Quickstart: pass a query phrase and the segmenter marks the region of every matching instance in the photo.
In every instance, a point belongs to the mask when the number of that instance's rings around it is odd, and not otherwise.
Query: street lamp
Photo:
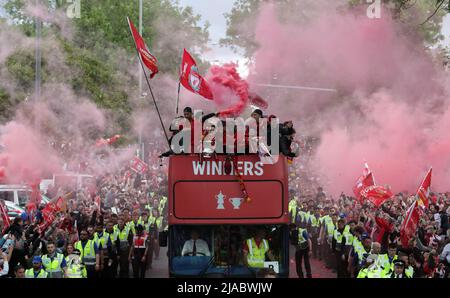
[[[38,15],[36,15],[35,19],[36,27],[36,31],[35,52],[35,100],[38,101],[40,97],[41,91],[41,41],[41,37],[42,25]],[[40,0],[36,0],[36,7],[40,6],[39,5]]]
[[[143,25],[143,0],[139,0],[139,33],[142,37]],[[144,144],[142,140],[142,128],[140,128],[139,131],[139,154],[141,159],[145,161],[144,150]],[[138,60],[138,70],[139,90],[139,100],[144,97],[142,93],[142,69],[140,64]],[[140,100],[139,102],[141,105]]]

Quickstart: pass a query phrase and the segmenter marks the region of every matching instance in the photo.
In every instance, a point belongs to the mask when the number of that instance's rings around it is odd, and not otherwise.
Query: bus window
[[[10,201],[14,203],[14,192],[12,191],[1,191],[0,194],[0,199],[7,201]]]
[[[249,225],[205,225],[200,228],[189,226],[176,225],[172,226],[170,255],[171,261],[171,272],[176,275],[187,275],[192,276],[216,274],[220,274],[223,276],[242,276],[255,277],[262,268],[276,268],[277,272],[283,274],[288,272],[288,230],[286,225],[265,225],[261,226]],[[264,238],[271,251],[265,254],[265,259],[257,266],[247,266],[246,255],[248,239],[252,239],[258,230],[264,230]],[[194,254],[193,244],[195,240],[196,245]]]
[[[211,252],[211,239],[210,230],[203,227],[181,226],[177,226],[173,228],[177,231],[173,234],[173,238],[171,241],[171,252],[170,250],[172,271],[181,276],[197,276],[202,274],[202,272],[207,270],[212,259]]]

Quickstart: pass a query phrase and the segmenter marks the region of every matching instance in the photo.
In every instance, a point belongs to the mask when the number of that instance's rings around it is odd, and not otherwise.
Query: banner
[[[432,169],[431,167],[418,189],[416,195],[418,201],[418,205],[423,208],[428,208],[430,199],[429,200],[430,195],[431,179],[432,173]]]
[[[393,194],[390,189],[388,189],[382,186],[373,185],[365,188],[361,193],[361,197],[366,199],[371,202],[377,207],[380,207],[384,202],[385,201],[393,197]]]
[[[375,180],[372,173],[369,168],[368,164],[366,163],[365,162],[365,167],[363,173],[363,175],[359,177],[355,184],[354,188],[353,186],[353,191],[357,199],[362,203],[362,194],[361,194],[364,189],[370,186],[374,186],[375,184]]]
[[[417,230],[418,224],[422,213],[419,207],[418,202],[419,201],[415,201],[406,212],[406,215],[402,223],[400,230],[400,236],[401,242],[403,247],[407,247],[410,239],[414,236]]]
[[[3,200],[0,200],[0,214],[3,221],[3,229],[2,233],[10,226],[10,222],[8,212],[8,210]]]
[[[211,100],[213,99],[213,95],[208,84],[200,74],[197,66],[195,61],[189,53],[184,49],[183,57],[182,61],[180,79],[180,83],[188,90],[194,93],[198,94],[207,99]]]
[[[146,173],[148,170],[148,165],[143,161],[137,157],[134,157],[131,162],[131,169],[136,172],[142,175]]]
[[[136,48],[139,53],[141,60],[150,71],[151,73],[149,78],[153,78],[159,71],[157,64],[157,58],[150,53],[145,42],[138,32],[131,20],[127,18],[129,25],[131,31],[134,39]]]

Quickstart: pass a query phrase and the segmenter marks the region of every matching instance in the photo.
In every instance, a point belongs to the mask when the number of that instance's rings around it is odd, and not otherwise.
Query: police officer
[[[405,262],[402,260],[396,260],[392,263],[394,263],[394,271],[388,276],[391,278],[409,278],[405,271]]]
[[[25,273],[25,278],[46,278],[48,277],[48,273],[42,268],[42,260],[40,256],[35,256],[32,261],[32,268],[26,270]]]
[[[47,249],[48,253],[42,256],[42,263],[43,267],[48,274],[48,278],[60,278],[67,277],[67,268],[66,261],[63,254],[56,251],[55,243],[52,241],[48,241],[47,245]]]
[[[337,221],[337,229],[334,230],[333,234],[332,245],[332,249],[336,259],[337,278],[344,278],[348,277],[346,269],[345,250],[346,237],[345,236],[345,219],[342,218]]]
[[[95,278],[96,276],[95,271],[100,271],[100,258],[99,251],[97,246],[93,240],[88,239],[88,233],[86,229],[82,229],[80,233],[80,240],[75,243],[74,248],[80,251],[83,264],[86,266],[87,274],[87,278]]]
[[[129,252],[133,237],[133,234],[128,226],[126,226],[123,218],[119,218],[117,227],[115,231],[117,238],[116,243],[118,250],[118,257],[120,269],[119,272],[119,277],[124,278],[129,278]]]
[[[357,278],[382,278],[383,276],[383,272],[381,267],[379,266],[377,261],[378,255],[374,254],[372,254],[367,257],[363,266],[359,272]]]
[[[87,272],[85,267],[82,263],[80,257],[81,252],[77,249],[73,251],[73,253],[67,256],[68,263],[67,272],[67,277],[70,278],[87,278]]]
[[[312,254],[311,248],[312,246],[310,237],[308,232],[304,223],[302,223],[299,227],[296,234],[297,238],[295,258],[296,260],[296,268],[297,274],[299,278],[303,278],[304,276],[302,268],[302,260],[304,263],[307,277],[312,278],[310,262],[309,259]]]
[[[144,227],[141,225],[137,225],[136,230],[136,234],[133,238],[133,242],[130,249],[129,262],[132,262],[133,274],[134,278],[145,278],[146,267],[148,251],[148,241],[147,236],[144,232]]]
[[[262,228],[258,228],[255,234],[255,236],[246,240],[243,251],[244,263],[246,266],[256,268],[263,268],[266,256],[267,255],[272,262],[274,257],[270,249],[268,241],[264,238],[265,236],[265,230]]]
[[[391,275],[394,270],[394,261],[398,260],[397,251],[397,244],[395,243],[390,243],[388,246],[388,250],[387,254],[382,254],[379,256],[378,261],[379,265],[383,268],[383,271],[385,275]]]
[[[311,240],[312,246],[312,252],[315,259],[319,256],[319,250],[318,241],[320,226],[320,208],[316,207],[315,206],[313,214],[311,214],[310,219],[310,225],[309,232]]]
[[[118,262],[117,239],[117,235],[115,232],[114,227],[112,222],[108,222],[106,225],[106,228],[104,232],[104,236],[103,257],[104,255],[103,262],[103,277],[108,278],[116,278],[117,274]]]

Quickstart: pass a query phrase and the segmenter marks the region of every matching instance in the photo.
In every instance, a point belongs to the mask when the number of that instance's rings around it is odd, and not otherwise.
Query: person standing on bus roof
[[[197,230],[192,230],[191,233],[191,239],[186,241],[184,244],[181,255],[184,256],[211,256],[210,251],[207,242],[199,238],[199,234]]]
[[[270,249],[268,241],[264,238],[265,236],[265,231],[263,228],[259,228],[256,232],[254,237],[246,240],[243,250],[244,258],[244,265],[250,267],[259,268],[263,268],[266,256],[267,255],[272,262],[275,259]]]

